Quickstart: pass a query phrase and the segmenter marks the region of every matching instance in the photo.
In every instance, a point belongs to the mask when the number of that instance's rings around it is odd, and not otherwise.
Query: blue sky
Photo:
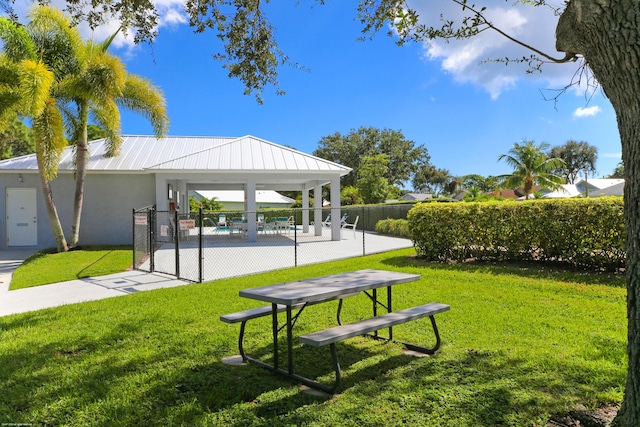
[[[587,142],[598,147],[597,176],[609,175],[620,159],[620,145],[614,110],[601,92],[597,91],[590,97],[573,90],[566,92],[556,103],[544,100],[541,90],[560,88],[569,83],[577,68],[576,64],[545,66],[542,74],[527,75],[521,65],[479,64],[485,59],[529,55],[527,51],[495,35],[488,34],[471,41],[429,45],[410,44],[399,48],[382,32],[369,41],[359,42],[360,24],[356,21],[355,2],[329,1],[323,7],[308,1],[279,0],[268,4],[268,16],[277,30],[276,36],[283,52],[309,71],[283,66],[280,70],[280,85],[287,95],[277,96],[273,87],[267,87],[263,95],[264,105],[258,105],[254,97],[244,95],[241,82],[228,78],[226,70],[211,56],[221,48],[213,32],[193,34],[182,14],[179,0],[164,0],[161,4],[163,16],[159,37],[152,46],[133,46],[121,38],[113,51],[125,60],[128,71],[148,78],[163,90],[167,100],[171,135],[238,136],[249,134],[310,153],[316,148],[321,137],[338,132],[345,134],[361,125],[401,130],[406,138],[426,147],[435,166],[448,169],[453,175],[471,174],[495,175],[509,172],[509,167],[496,159],[524,138],[559,146],[570,139]],[[556,17],[547,10],[529,7],[513,8],[510,1],[485,1],[494,24],[560,58],[553,48]],[[413,1],[425,17],[438,17],[440,12],[459,14],[449,1]],[[151,134],[151,127],[140,117],[123,114],[123,134]],[[102,39],[108,28],[95,33],[95,38]]]

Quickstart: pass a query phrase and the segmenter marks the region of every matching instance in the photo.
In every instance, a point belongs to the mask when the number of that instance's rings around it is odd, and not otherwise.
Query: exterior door
[[[7,246],[37,246],[37,219],[36,188],[6,188],[6,208]]]

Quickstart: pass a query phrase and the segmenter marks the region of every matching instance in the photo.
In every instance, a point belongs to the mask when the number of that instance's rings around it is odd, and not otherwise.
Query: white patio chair
[[[346,229],[350,228],[353,229],[354,239],[356,238],[356,228],[359,218],[359,216],[356,216],[355,222],[351,224],[346,222],[346,219],[345,221],[342,225],[341,227],[342,229]]]

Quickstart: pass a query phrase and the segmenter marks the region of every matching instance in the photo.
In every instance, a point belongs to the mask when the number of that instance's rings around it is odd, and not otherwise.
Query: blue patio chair
[[[322,223],[322,225],[326,227],[330,227],[331,221],[331,214],[329,213],[326,218]]]

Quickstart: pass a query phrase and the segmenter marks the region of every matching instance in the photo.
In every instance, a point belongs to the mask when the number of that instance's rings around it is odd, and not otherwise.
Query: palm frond
[[[26,29],[26,28],[15,23],[4,17],[0,17],[0,38],[3,43],[3,50],[6,55],[14,61],[18,61],[26,59],[37,60],[37,50],[33,39]]]
[[[70,24],[70,20],[61,10],[45,5],[32,7],[29,14],[30,21],[27,27],[38,49],[38,54],[43,61],[47,63],[58,77],[78,72],[84,55],[82,38],[78,29]]]
[[[33,117],[39,116],[44,109],[46,104],[49,100],[51,87],[55,79],[53,72],[42,62],[36,62],[32,60],[23,60],[18,70],[21,97],[25,100],[27,107],[28,114]]]
[[[154,134],[158,137],[165,136],[168,130],[169,120],[166,111],[166,102],[162,91],[147,80],[136,75],[130,74],[126,78],[125,88],[120,97],[115,101],[120,105],[130,110],[141,114],[149,121],[154,130]]]
[[[67,141],[64,136],[64,125],[62,116],[54,98],[49,98],[46,102],[41,114],[34,118],[33,125],[34,137],[36,145],[36,153],[43,168],[42,173],[49,181],[56,177],[61,155],[64,149],[67,145]]]
[[[122,142],[120,122],[120,114],[117,106],[114,102],[103,105],[101,108],[93,107],[92,110],[92,117],[94,121],[98,123],[101,128],[105,131],[105,143],[107,147],[106,154],[107,157],[112,157],[118,155]]]

